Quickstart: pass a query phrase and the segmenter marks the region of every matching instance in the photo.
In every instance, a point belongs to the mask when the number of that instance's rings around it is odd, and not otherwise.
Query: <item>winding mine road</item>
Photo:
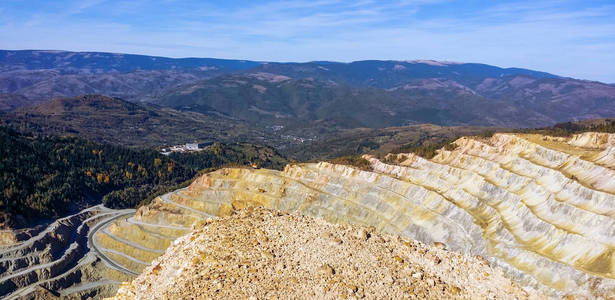
[[[7,247],[0,247],[0,256],[4,262],[16,258],[33,257],[39,255],[44,255],[42,250],[33,249],[33,252],[23,256],[21,252],[26,251],[28,247],[32,247],[37,242],[49,235],[53,235],[53,232],[61,226],[76,222],[73,226],[80,224],[75,228],[70,229],[76,234],[64,250],[62,256],[50,262],[39,264],[35,263],[24,268],[0,274],[0,283],[15,279],[19,277],[26,276],[31,273],[39,272],[44,276],[37,281],[34,281],[25,285],[17,285],[17,289],[7,294],[0,292],[7,299],[14,299],[26,296],[33,292],[40,287],[45,288],[43,284],[62,278],[65,274],[73,272],[79,268],[90,259],[100,258],[107,266],[129,274],[133,274],[131,272],[113,262],[100,251],[93,240],[94,234],[105,225],[121,217],[133,214],[135,211],[131,209],[121,210],[114,210],[106,208],[100,204],[92,207],[85,209],[76,214],[59,219],[50,224],[36,235],[16,245],[12,245]],[[55,267],[68,259],[79,260],[75,266],[54,276],[47,276],[46,269]],[[88,248],[83,256],[69,258],[72,252],[77,250],[81,246]],[[86,246],[79,241],[80,238],[86,238]],[[70,220],[80,215],[84,215],[82,219]],[[82,286],[87,289],[87,283]],[[93,223],[93,227],[88,227]]]
[[[122,266],[118,264],[103,253],[102,249],[94,238],[94,235],[102,228],[106,226],[116,220],[125,216],[134,214],[136,210],[132,209],[127,209],[121,211],[118,215],[114,217],[97,224],[89,231],[88,236],[87,243],[89,248],[93,251],[100,257],[102,261],[110,267],[117,270],[133,276],[137,276],[138,274],[129,270]]]

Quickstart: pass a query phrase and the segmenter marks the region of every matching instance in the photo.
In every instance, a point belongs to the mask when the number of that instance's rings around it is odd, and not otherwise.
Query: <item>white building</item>
[[[185,149],[188,151],[198,151],[199,149],[199,145],[196,143],[186,143],[185,145]]]

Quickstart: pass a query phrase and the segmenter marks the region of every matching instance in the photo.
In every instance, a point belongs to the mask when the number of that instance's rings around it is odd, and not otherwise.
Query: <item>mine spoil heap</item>
[[[115,299],[137,299],[244,298],[255,297],[259,299],[284,298],[418,298],[444,299],[513,298],[525,299],[538,297],[523,290],[479,258],[466,256],[422,243],[377,232],[365,227],[332,224],[322,220],[296,214],[288,214],[273,210],[249,207],[225,218],[198,222],[191,233],[175,241],[165,254],[157,259],[129,284],[122,285]]]

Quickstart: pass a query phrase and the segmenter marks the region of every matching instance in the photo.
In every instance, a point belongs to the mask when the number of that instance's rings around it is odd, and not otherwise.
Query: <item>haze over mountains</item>
[[[24,50],[20,51],[0,51],[0,109],[7,111],[55,98],[70,97],[86,94],[99,94],[116,97],[135,102],[149,102],[182,110],[225,116],[260,126],[313,127],[326,122],[328,128],[386,127],[425,123],[444,125],[479,125],[517,127],[532,127],[547,126],[559,122],[592,118],[610,117],[615,114],[615,87],[604,83],[567,78],[543,72],[516,68],[501,68],[484,64],[441,62],[425,60],[405,61],[361,61],[349,63],[328,62],[284,63],[198,58],[177,59],[151,56],[105,53]]]
[[[47,100],[51,98],[73,96],[84,94],[102,94],[130,99],[140,100],[166,87],[207,77],[253,67],[259,63],[248,61],[196,58],[177,59],[137,55],[90,52],[40,51],[22,50],[20,51],[0,51],[0,91],[10,93],[23,95],[33,100]]]

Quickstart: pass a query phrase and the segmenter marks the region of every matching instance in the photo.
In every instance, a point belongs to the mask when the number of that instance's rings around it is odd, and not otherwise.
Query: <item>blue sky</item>
[[[80,51],[104,51],[180,57],[211,57],[277,61],[299,61],[322,60],[349,61],[368,59],[428,59],[485,63],[505,67],[529,68],[577,78],[615,82],[615,1],[474,1],[416,0],[382,1],[359,0],[353,1],[318,0],[264,1],[229,1],[131,0],[127,1],[83,0],[0,0],[0,49],[54,49]]]

